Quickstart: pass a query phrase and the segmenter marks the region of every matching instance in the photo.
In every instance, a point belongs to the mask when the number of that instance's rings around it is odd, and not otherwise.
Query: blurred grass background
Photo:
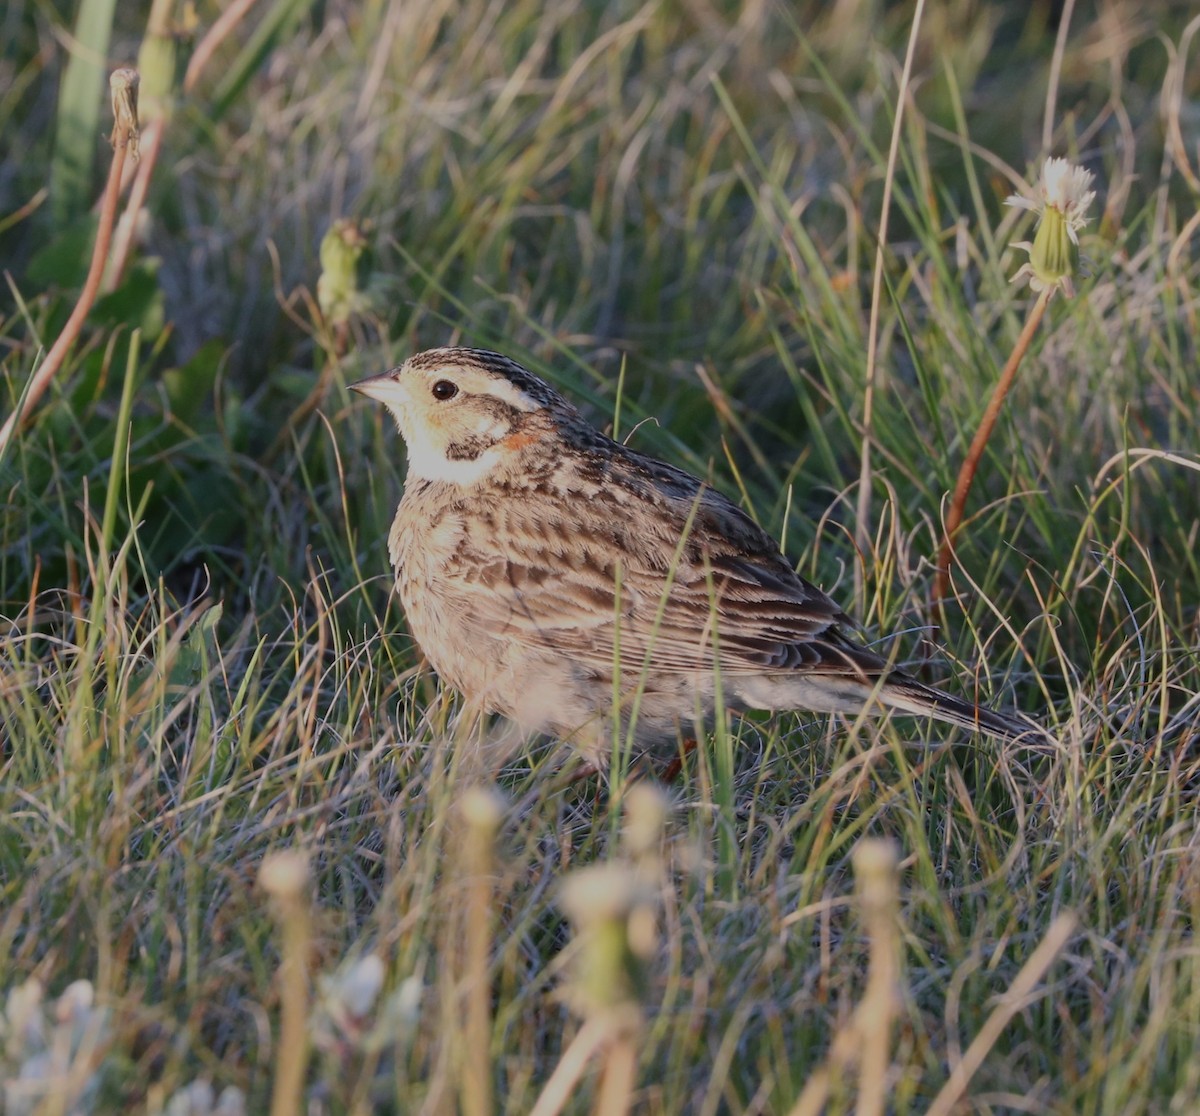
[[[143,122],[159,120],[163,139],[126,270],[96,305],[65,369],[0,462],[0,755],[0,990],[93,982],[90,1008],[59,1007],[69,1072],[38,1093],[39,1047],[17,996],[5,1014],[6,1111],[162,1111],[200,1078],[240,1089],[260,1112],[280,1074],[278,940],[256,873],[265,853],[297,847],[309,855],[314,986],[307,1111],[481,1111],[465,1081],[489,1080],[495,1112],[528,1113],[578,1031],[557,881],[580,864],[634,861],[619,840],[624,789],[562,788],[543,749],[503,774],[512,810],[496,838],[487,1043],[467,1042],[460,997],[477,985],[458,949],[467,898],[451,702],[422,667],[390,594],[385,539],[403,481],[403,448],[386,418],[344,388],[421,348],[460,341],[505,350],[639,445],[712,479],[780,537],[801,570],[846,603],[871,639],[901,631],[901,658],[927,657],[928,595],[946,495],[1030,299],[1009,283],[1032,223],[1002,200],[1032,183],[1045,153],[1064,154],[1096,173],[1100,197],[1082,245],[1090,267],[1075,299],[1054,301],[980,470],[954,573],[955,602],[927,669],[937,682],[1039,715],[1062,742],[1048,758],[977,743],[929,753],[901,746],[941,731],[907,721],[845,725],[805,715],[724,727],[683,776],[652,867],[659,942],[639,963],[636,1112],[789,1112],[846,1032],[867,976],[848,857],[864,833],[891,839],[900,852],[899,1003],[886,1074],[889,1111],[925,1112],[1059,913],[1080,920],[1054,968],[989,1047],[957,1112],[1189,1112],[1200,1103],[1200,836],[1197,832],[1200,473],[1197,363],[1198,25],[1189,3],[1028,4],[954,0],[928,5],[919,26],[886,247],[869,523],[855,522],[871,282],[886,159],[913,5],[853,0],[832,3],[251,2],[183,94],[188,57],[221,9],[11,2],[0,15],[0,392],[5,416],[70,313],[88,264],[107,152],[106,74],[119,63],[143,68]],[[357,262],[362,295],[342,322],[317,307],[321,238],[345,218],[370,248]],[[366,955],[382,961],[379,997],[348,1009],[338,979]],[[571,1089],[565,1111],[589,1112],[607,1096],[591,1072]],[[861,1099],[850,1070],[833,1074],[828,1111],[852,1111]]]

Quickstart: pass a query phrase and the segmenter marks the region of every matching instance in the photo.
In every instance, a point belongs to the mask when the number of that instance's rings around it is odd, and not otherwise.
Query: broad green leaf
[[[98,143],[103,130],[100,116],[107,105],[107,58],[116,0],[82,0],[69,46],[71,53],[63,78],[58,107],[54,151],[50,174],[52,211],[57,221],[74,218],[90,205],[92,175]]]

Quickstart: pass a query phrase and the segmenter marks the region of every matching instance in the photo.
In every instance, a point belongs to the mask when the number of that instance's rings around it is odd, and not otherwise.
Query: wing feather
[[[462,562],[458,568],[474,571],[470,591],[461,595],[462,605],[481,629],[534,648],[552,647],[587,670],[610,671],[618,639],[623,662],[671,674],[713,669],[714,658],[723,674],[803,671],[874,679],[885,667],[884,660],[847,640],[840,631],[847,618],[828,596],[795,573],[772,539],[726,498],[685,473],[618,447],[622,452],[606,454],[590,500],[555,500],[556,521],[548,524],[541,501],[503,500],[504,527],[479,540],[478,560]],[[496,556],[497,541],[505,540],[506,553]],[[643,513],[631,514],[630,499]]]

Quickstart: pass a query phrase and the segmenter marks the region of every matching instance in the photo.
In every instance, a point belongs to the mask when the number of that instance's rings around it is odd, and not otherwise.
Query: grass
[[[139,258],[101,302],[49,393],[0,461],[0,976],[5,1112],[208,1110],[232,1086],[252,1112],[283,1106],[299,1060],[308,1112],[527,1112],[593,1040],[563,1099],[565,1112],[787,1113],[825,1089],[825,1111],[974,1112],[1188,1112],[1200,1104],[1200,913],[1197,340],[1194,155],[1164,145],[1159,92],[1197,93],[1183,38],[1190,9],[1164,0],[1077,17],[1066,36],[1052,123],[1055,149],[1096,171],[1104,212],[1083,237],[1091,271],[1075,299],[1053,301],[986,452],[957,545],[947,620],[935,652],[923,643],[946,496],[1030,300],[1009,282],[1027,226],[1000,202],[1038,160],[1055,33],[1047,5],[932,5],[919,32],[897,163],[879,316],[869,523],[855,521],[874,239],[910,9],[876,5],[578,5],[275,5],[252,13],[167,124]],[[913,722],[785,717],[730,722],[687,763],[665,815],[640,832],[628,785],[567,784],[557,753],[536,745],[500,775],[506,812],[489,849],[459,807],[471,784],[448,696],[423,666],[390,593],[385,538],[403,482],[403,451],[388,421],[344,386],[423,347],[461,339],[510,352],[643,447],[711,478],[782,540],[799,569],[850,606],[866,634],[956,690],[1037,714],[1061,743],[1045,756]],[[7,275],[0,327],[5,416],[69,315],[91,251],[86,213],[51,221],[43,197],[66,64],[57,13],[18,2],[7,12],[0,101],[0,249]],[[338,343],[313,311],[321,235],[338,216],[372,221],[375,254],[368,306]],[[596,1001],[580,943],[607,940],[564,918],[560,883],[606,864],[632,887],[615,921],[621,968],[598,980],[613,1002]],[[888,839],[899,856],[893,914],[856,896],[852,856],[865,837]],[[269,898],[258,879],[265,857],[295,849],[307,859],[298,890]],[[279,1049],[283,1004],[307,1011],[310,1050]],[[307,919],[307,968],[281,960],[298,917]],[[882,1050],[863,1003],[892,1014]],[[112,40],[133,55],[142,28],[118,23]],[[304,407],[325,369],[318,411]]]

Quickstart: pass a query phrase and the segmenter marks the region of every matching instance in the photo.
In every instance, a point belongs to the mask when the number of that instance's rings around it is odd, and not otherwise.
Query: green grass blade
[[[217,87],[208,115],[212,122],[219,121],[238,100],[267,57],[294,32],[305,12],[314,4],[315,0],[276,0],[231,64]]]

